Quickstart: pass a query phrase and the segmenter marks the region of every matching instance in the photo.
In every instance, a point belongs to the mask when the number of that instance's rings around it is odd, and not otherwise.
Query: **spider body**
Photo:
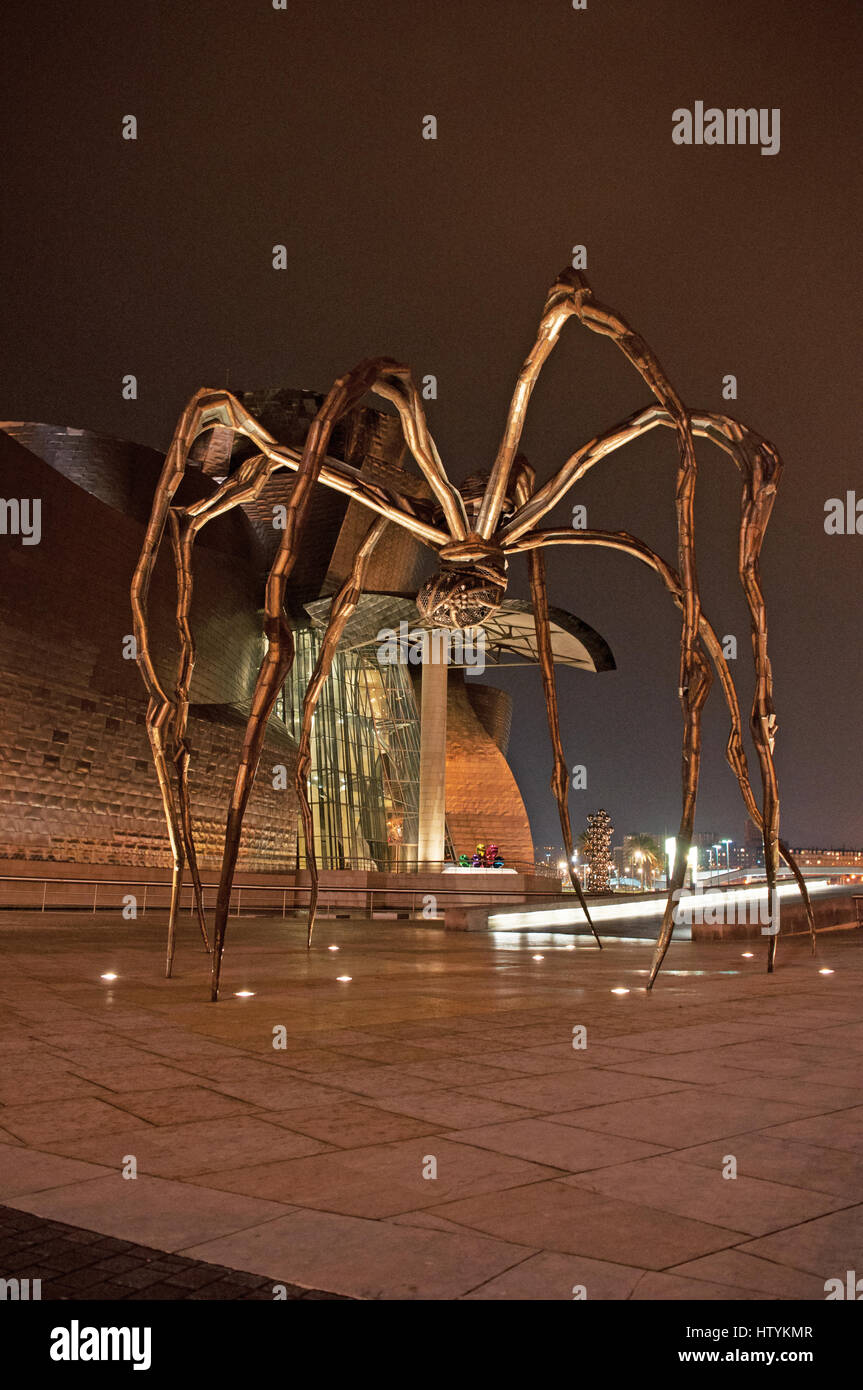
[[[369,559],[389,523],[404,527],[438,555],[439,568],[416,595],[419,614],[432,625],[456,629],[479,626],[497,610],[506,594],[509,559],[523,552],[527,559],[539,661],[553,753],[552,779],[572,885],[599,946],[573,862],[573,843],[567,800],[570,773],[561,740],[543,549],[551,545],[601,546],[625,553],[654,571],[682,614],[679,687],[683,724],[682,803],[673,873],[647,986],[652,989],[670,941],[692,836],[701,752],[701,716],[715,670],[732,723],[726,751],[747,810],[764,837],[766,879],[772,904],[780,854],[792,868],[806,907],[814,950],[814,922],[804,880],[779,834],[779,797],[773,755],[776,728],[759,557],[782,465],[774,448],[754,432],[726,416],[687,410],[650,347],[617,312],[597,302],[582,272],[566,268],[550,288],[534,342],[519,372],[499,447],[490,472],[472,475],[457,490],[447,475],[428,428],[419,391],[408,368],[384,357],[364,361],[335,382],[312,422],[302,450],[279,444],[228,391],[197,392],[181,415],[165,461],[131,590],[138,663],[149,697],[146,723],[165,812],[173,863],[166,974],[171,975],[177,911],[185,864],[189,862],[202,936],[208,939],[192,829],[186,732],[195,649],[190,620],[193,586],[192,555],[196,534],[209,520],[258,497],[274,470],[291,469],[296,475],[276,556],[266,583],[264,629],[268,646],[257,677],[228,815],[215,922],[211,998],[217,1000],[228,913],[243,821],[271,711],[293,661],[294,645],[284,606],[286,586],[305,536],[310,497],[319,484],[348,495],[372,513],[372,525],[356,552],[350,575],[331,603],[325,636],[305,695],[295,781],[311,878],[307,943],[311,946],[318,882],[308,788],[311,724],[343,630],[360,599]],[[579,447],[547,482],[537,487],[533,470],[518,450],[528,404],[539,373],[569,317],[612,340],[639,373],[655,402]],[[749,724],[758,757],[762,791],[760,806],[750,783],[739,702],[720,640],[702,610],[695,559],[695,436],[707,438],[731,457],[743,479],[738,572],[749,609],[756,680]],[[677,569],[628,532],[541,528],[539,521],[605,456],[658,426],[674,431],[679,457],[673,494],[678,528]],[[435,505],[430,509],[376,485],[326,452],[333,426],[370,391],[395,404],[409,450],[429,486]],[[169,533],[178,576],[177,625],[181,653],[173,691],[162,689],[150,652],[147,602],[153,568],[165,534]],[[216,424],[247,437],[257,450],[209,496],[186,507],[171,505],[197,438]],[[767,969],[774,970],[778,923],[768,934]]]
[[[470,533],[464,541],[456,541],[442,547],[439,553],[442,564],[438,572],[423,584],[415,599],[420,617],[434,625],[456,630],[480,625],[496,612],[506,595],[508,562],[499,544],[483,540],[477,533]]]

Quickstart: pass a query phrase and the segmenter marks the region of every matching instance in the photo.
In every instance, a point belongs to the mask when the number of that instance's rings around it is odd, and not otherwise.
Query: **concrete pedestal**
[[[420,866],[434,867],[443,864],[445,852],[446,742],[448,666],[441,661],[426,661],[422,669],[421,708],[418,858]]]

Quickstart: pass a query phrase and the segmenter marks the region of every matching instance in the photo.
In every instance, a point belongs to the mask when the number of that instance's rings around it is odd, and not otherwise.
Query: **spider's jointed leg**
[[[678,566],[683,592],[679,679],[679,695],[684,721],[682,764],[682,808],[677,843],[677,856],[657,950],[661,961],[673,930],[674,892],[682,888],[693,830],[701,749],[701,715],[713,676],[699,646],[701,608],[695,556],[694,505],[697,466],[690,415],[651,348],[619,314],[596,301],[583,273],[567,269],[560,275],[558,285],[571,285],[570,310],[587,328],[611,338],[637,370],[658,401],[671,417],[677,438],[679,458],[676,489],[676,506],[678,533]],[[651,988],[659,965],[655,960],[647,988]]]
[[[177,616],[181,639],[181,653],[175,689],[173,729],[174,761],[177,777],[178,799],[185,854],[192,878],[196,909],[205,949],[209,951],[202,888],[193,831],[188,781],[188,771],[191,754],[186,737],[189,707],[189,692],[195,657],[194,643],[189,625],[189,613],[192,595],[191,540],[182,535],[177,510],[171,507],[169,514],[172,547],[177,568],[178,584],[178,603]]]
[[[589,912],[578,873],[573,865],[574,849],[568,804],[569,770],[562,749],[559,714],[551,641],[549,610],[544,558],[539,550],[533,550],[528,554],[529,576],[547,716],[554,761],[551,785],[557,802],[569,877],[587,921],[600,949],[602,944]]]
[[[265,737],[267,723],[279,692],[294,660],[293,633],[284,611],[285,586],[294,567],[311,499],[332,430],[338,419],[360,401],[378,378],[379,360],[366,361],[335,382],[309,428],[295,482],[286,510],[286,522],[277,553],[267,581],[265,600],[265,631],[268,647],[258,672],[227,820],[225,845],[216,906],[211,994],[212,1002],[218,1001],[221,966],[232,887],[244,817]]]
[[[137,662],[149,696],[146,723],[166,821],[172,858],[172,881],[169,913],[166,976],[171,976],[174,951],[176,923],[186,855],[187,828],[182,807],[182,791],[179,805],[171,782],[170,763],[174,765],[181,779],[184,775],[184,753],[175,746],[175,728],[168,729],[169,720],[173,723],[177,708],[163,688],[155,669],[149,645],[148,601],[152,575],[164,535],[172,499],[185,473],[189,451],[206,415],[225,406],[233,416],[236,403],[226,393],[202,389],[194,395],[182,413],[164,462],[140,556],[131,582],[131,597]],[[207,945],[206,931],[199,902],[199,913],[204,940]]]
[[[625,532],[595,531],[547,530],[525,535],[507,547],[508,552],[532,551],[539,547],[558,544],[596,546],[614,549],[631,555],[655,571],[678,606],[683,607],[682,585],[678,573],[646,544]],[[700,620],[700,635],[704,648],[711,658],[723,692],[731,723],[726,749],[726,758],[736,778],[746,809],[757,828],[763,831],[763,820],[752,790],[742,735],[742,724],[738,697],[719,638],[702,610]],[[787,844],[779,839],[778,850],[794,876],[800,890],[807,917],[813,954],[817,949],[814,916],[805,880]]]
[[[737,693],[718,636],[702,611],[700,621],[701,639],[712,660],[722,688],[731,721],[731,728],[726,748],[726,758],[736,778],[748,814],[759,831],[764,831],[764,819],[753,794],[742,737],[742,724]],[[623,532],[548,532],[539,532],[520,545],[513,545],[508,549],[519,550],[545,544],[568,543],[606,546],[629,553],[652,567],[663,581],[679,608],[683,604],[682,585],[676,572],[643,543]],[[806,913],[813,956],[818,948],[813,909],[806,881],[787,843],[776,836],[777,855],[783,859],[795,878]],[[768,972],[772,971],[775,954],[775,933],[771,933],[771,940],[768,949]],[[651,979],[652,983],[661,964],[661,957],[655,964]],[[772,745],[767,744],[767,755],[772,757]]]
[[[190,686],[195,654],[189,621],[192,590],[191,550],[196,532],[207,521],[256,496],[275,469],[286,468],[298,474],[282,544],[268,582],[267,635],[271,649],[259,673],[231,811],[217,914],[217,936],[224,937],[226,868],[238,853],[238,837],[272,699],[272,686],[278,691],[278,664],[289,670],[293,639],[276,610],[277,590],[282,589],[293,565],[301,500],[317,480],[413,533],[422,542],[437,550],[452,540],[453,532],[432,524],[412,500],[364,479],[357,471],[325,455],[334,421],[371,389],[395,402],[412,453],[460,535],[464,532],[462,500],[447,479],[425,421],[417,389],[408,370],[387,357],[368,360],[334,386],[313,423],[304,450],[279,445],[228,390],[198,390],[183,411],[165,459],[139,561],[132,580],[131,595],[138,664],[149,695],[147,726],[171,847],[173,869],[167,970],[170,975],[177,913],[185,863],[190,862],[202,934],[206,940],[202,895],[193,838],[188,785],[189,748],[186,739]],[[211,496],[178,510],[170,505],[186,471],[190,449],[201,430],[216,422],[250,438],[262,452],[243,463]],[[167,695],[157,674],[149,646],[148,598],[152,575],[169,519],[177,572],[180,657],[174,700]],[[227,901],[234,872],[228,869]]]
[[[587,922],[600,949],[602,944],[589,912],[579,877],[574,866],[574,848],[568,804],[569,770],[563,753],[552,647],[545,561],[539,548],[528,551],[529,580],[548,725],[553,752],[553,768],[551,786],[557,802],[569,878]],[[516,500],[523,501],[528,496],[534,481],[534,471],[522,456],[518,457],[519,474],[515,483]]]
[[[682,811],[678,839],[678,856],[684,863],[679,885],[672,881],[672,888],[681,886],[693,829],[700,750],[701,712],[712,675],[699,646],[700,600],[695,556],[694,501],[697,466],[690,416],[652,349],[619,314],[595,300],[584,274],[567,267],[551,288],[544,311],[540,334],[534,349],[538,371],[564,321],[571,315],[594,332],[610,337],[631,362],[671,420],[677,436],[679,459],[676,490],[679,570],[683,588],[683,618],[680,647],[679,694],[684,719]],[[512,448],[501,447],[480,514],[492,528],[497,524],[512,462]],[[670,934],[672,905],[670,897],[661,935]],[[518,388],[507,426],[518,423]],[[532,387],[535,372],[518,384]]]
[[[166,978],[171,978],[175,945],[176,920],[183,877],[185,858],[184,838],[182,824],[174,793],[165,743],[165,721],[172,711],[170,702],[161,703],[152,697],[148,703],[146,726],[165,815],[172,858],[172,876],[166,956]]]
[[[734,693],[734,709],[729,705],[733,726],[727,754],[750,814],[763,835],[772,929],[769,933],[768,972],[774,969],[778,930],[775,887],[779,856],[785,859],[798,882],[807,917],[814,954],[816,947],[814,916],[805,881],[787,847],[779,838],[779,795],[773,754],[776,726],[772,695],[772,674],[767,649],[767,615],[760,578],[760,554],[783,466],[774,447],[744,425],[727,416],[699,411],[688,416],[689,430],[712,441],[732,458],[743,479],[738,565],[739,575],[749,609],[756,680],[750,724],[760,766],[763,802],[759,812],[751,795],[739,731],[739,707]],[[540,518],[561,500],[572,485],[607,454],[658,426],[676,429],[680,438],[680,418],[664,402],[636,413],[620,425],[604,432],[576,451],[553,478],[522,503],[500,531],[505,551],[530,534]],[[615,324],[605,322],[609,311],[601,311],[595,324],[589,321],[597,306],[579,314],[588,325],[616,337]],[[681,562],[688,555],[692,561],[691,577],[695,579],[693,533],[681,527]],[[686,605],[681,604],[684,612],[684,649],[688,625]],[[680,512],[680,470],[678,474],[678,516]],[[681,563],[681,576],[686,579],[687,567]],[[723,685],[731,681],[726,669]]]
[[[334,656],[347,621],[355,611],[361,597],[362,585],[372,554],[388,525],[386,518],[379,518],[368,531],[356,554],[350,575],[332,602],[320,651],[305,693],[295,779],[305,843],[307,865],[311,879],[307,926],[307,950],[311,947],[318,896],[319,877],[314,842],[314,827],[308,796],[308,781],[311,764],[311,730],[316,707],[322,690],[329,676]]]
[[[210,521],[239,504],[256,500],[278,463],[277,459],[259,453],[248,460],[211,496],[184,508],[170,507],[168,514],[177,579],[177,623],[180,651],[174,695],[173,742],[181,826],[186,857],[192,877],[197,911],[205,947],[209,951],[201,883],[192,825],[188,772],[191,755],[186,736],[188,721],[191,683],[195,665],[196,651],[190,622],[193,591],[192,549],[198,533]]]
[[[677,905],[686,875],[687,857],[693,830],[701,751],[701,715],[712,681],[711,669],[699,644],[694,651],[694,676],[692,689],[687,692],[683,750],[683,799],[674,868],[670,880],[667,899],[647,987],[652,989],[672,936]],[[546,545],[565,544],[605,546],[632,554],[655,569],[681,608],[686,597],[679,576],[646,545],[624,532],[558,531],[533,531],[507,547],[507,553],[527,551],[530,558]]]

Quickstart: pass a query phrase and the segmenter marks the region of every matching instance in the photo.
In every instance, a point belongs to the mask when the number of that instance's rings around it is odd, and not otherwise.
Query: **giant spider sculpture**
[[[192,551],[197,532],[212,519],[258,496],[275,470],[296,472],[283,531],[266,585],[265,626],[267,649],[257,676],[228,815],[215,918],[211,998],[217,1001],[229,905],[243,821],[271,712],[294,659],[294,642],[284,607],[285,590],[304,537],[311,493],[318,483],[347,495],[377,515],[356,553],[350,575],[332,602],[321,647],[304,699],[295,781],[311,878],[307,942],[310,947],[319,888],[307,787],[313,714],[347,621],[358,605],[370,557],[390,522],[405,528],[439,555],[440,568],[416,596],[424,620],[453,630],[480,625],[496,610],[506,593],[508,557],[526,552],[553,761],[552,778],[572,885],[600,947],[573,863],[572,835],[567,803],[568,771],[561,744],[543,549],[552,545],[609,547],[633,556],[656,573],[683,614],[678,690],[684,718],[681,810],[675,864],[647,985],[652,989],[671,939],[693,828],[700,760],[702,712],[716,669],[732,723],[726,751],[749,815],[763,833],[767,885],[773,903],[780,854],[793,871],[806,907],[814,951],[814,922],[804,880],[779,834],[779,795],[773,755],[776,728],[759,557],[782,468],[776,449],[745,426],[723,415],[687,410],[649,346],[618,313],[596,301],[583,273],[566,268],[550,289],[535,340],[518,376],[500,446],[489,474],[473,479],[460,491],[450,482],[429,432],[417,387],[408,368],[388,358],[367,359],[333,384],[312,423],[302,450],[280,446],[227,390],[200,390],[185,407],[167,454],[132,587],[137,659],[150,698],[146,722],[164,806],[173,861],[166,973],[171,974],[177,912],[185,862],[189,864],[202,936],[209,949],[189,801],[187,727],[195,648],[189,619],[193,592]],[[533,470],[518,450],[528,403],[542,367],[569,317],[614,340],[653,393],[656,402],[581,446],[549,481],[537,489]],[[756,680],[750,726],[762,778],[760,807],[750,785],[738,698],[720,641],[701,608],[696,568],[694,509],[696,435],[708,438],[731,457],[743,478],[738,569],[750,614]],[[610,453],[659,425],[674,430],[678,451],[677,487],[678,569],[673,568],[644,543],[624,531],[542,529],[537,524],[593,466]],[[396,406],[408,448],[430,487],[434,503],[411,501],[362,477],[357,470],[326,455],[335,422],[371,391]],[[177,570],[180,655],[174,691],[167,694],[155,671],[148,639],[147,591],[167,524]],[[205,499],[183,507],[171,505],[198,434],[218,424],[247,437],[258,450]],[[768,928],[767,970],[774,971],[778,925]]]

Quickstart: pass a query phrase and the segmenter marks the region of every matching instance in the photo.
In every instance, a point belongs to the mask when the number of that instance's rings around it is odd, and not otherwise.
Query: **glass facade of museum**
[[[335,654],[330,676],[321,692],[313,721],[309,791],[318,866],[325,869],[397,870],[415,868],[417,856],[419,787],[419,718],[412,682],[405,664],[378,665],[374,645]],[[300,739],[303,697],[320,651],[322,632],[314,627],[295,628],[296,656],[278,710],[293,738]],[[306,863],[301,833],[298,858],[301,868]]]

